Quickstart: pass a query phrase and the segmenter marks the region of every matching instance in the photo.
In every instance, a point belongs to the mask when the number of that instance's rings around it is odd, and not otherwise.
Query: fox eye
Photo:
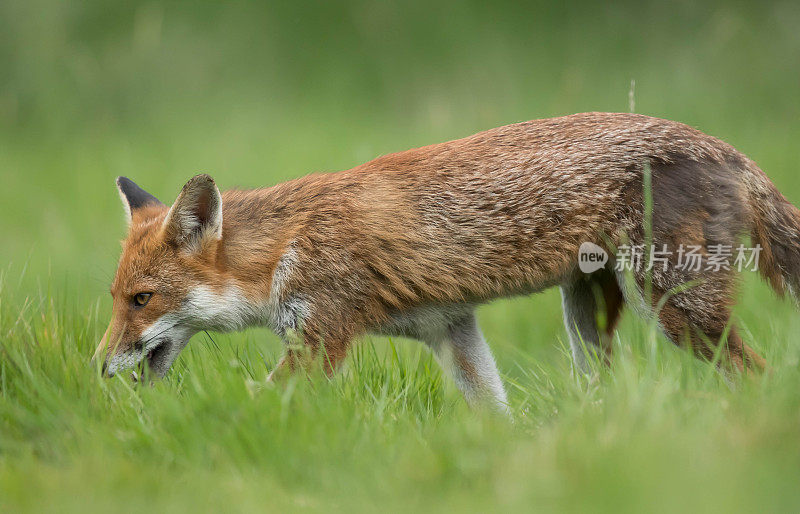
[[[133,302],[136,307],[142,307],[146,305],[149,301],[153,293],[146,293],[144,292],[136,294],[133,298]]]

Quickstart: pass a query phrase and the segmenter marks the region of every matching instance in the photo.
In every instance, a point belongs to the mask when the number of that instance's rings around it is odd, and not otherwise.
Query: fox
[[[113,299],[111,321],[97,348],[106,377],[143,365],[156,377],[163,377],[193,335],[204,330],[227,332],[252,327],[268,327],[286,343],[284,354],[269,375],[269,381],[302,368],[311,359],[321,359],[326,374],[335,373],[355,339],[369,334],[416,339],[429,347],[469,404],[489,403],[503,409],[509,402],[495,360],[475,318],[476,307],[499,298],[530,294],[560,286],[565,329],[576,371],[588,372],[592,354],[610,363],[614,331],[625,306],[653,319],[669,341],[729,373],[759,373],[767,362],[742,339],[731,316],[739,275],[734,268],[680,267],[674,252],[663,265],[620,270],[612,250],[625,244],[672,248],[695,244],[706,257],[716,245],[730,247],[747,238],[760,248],[759,272],[779,296],[800,291],[800,214],[754,162],[728,144],[682,123],[636,114],[594,112],[524,122],[496,128],[461,139],[385,155],[345,171],[312,174],[267,188],[221,192],[207,173],[190,178],[170,207],[123,176],[115,180],[129,226],[110,291]],[[595,244],[613,255],[591,274],[580,271],[578,253],[582,243]]]

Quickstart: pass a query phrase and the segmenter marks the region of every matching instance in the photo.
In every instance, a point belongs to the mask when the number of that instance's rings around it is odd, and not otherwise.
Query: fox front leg
[[[270,382],[279,382],[285,380],[293,374],[299,371],[311,371],[321,358],[321,366],[327,376],[331,377],[346,354],[347,340],[330,337],[326,339],[327,344],[320,344],[320,338],[309,332],[301,332],[289,328],[285,333],[284,340],[286,347],[286,351],[266,380]],[[341,344],[331,344],[337,341]]]
[[[306,345],[303,337],[301,333],[294,329],[287,329],[284,334],[283,340],[286,347],[286,352],[280,359],[273,370],[269,375],[267,379],[268,382],[281,382],[285,380],[290,376],[298,369],[307,367],[305,366],[311,359],[309,358],[310,350]]]

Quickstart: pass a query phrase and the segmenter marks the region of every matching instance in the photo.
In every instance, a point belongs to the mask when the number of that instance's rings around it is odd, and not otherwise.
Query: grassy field
[[[263,381],[282,351],[277,338],[264,330],[196,336],[163,382],[140,388],[121,378],[102,380],[88,362],[110,316],[109,286],[125,225],[113,178],[125,174],[168,203],[191,175],[204,170],[223,187],[267,185],[313,171],[343,169],[388,152],[454,138],[515,121],[593,110],[636,112],[680,120],[729,141],[757,161],[789,199],[800,205],[800,31],[800,9],[796,2],[552,3],[522,7],[516,2],[303,3],[69,2],[12,0],[0,3],[0,340],[0,511],[261,511],[489,510],[675,512],[798,512],[800,504],[800,315],[753,276],[745,275],[736,316],[744,338],[767,358],[773,372],[729,387],[713,369],[675,348],[628,312],[615,342],[616,362],[584,379],[571,373],[557,290],[483,306],[478,315],[509,389],[513,421],[469,410],[431,356],[415,342],[374,338],[362,342],[333,381],[318,377],[269,388]]]

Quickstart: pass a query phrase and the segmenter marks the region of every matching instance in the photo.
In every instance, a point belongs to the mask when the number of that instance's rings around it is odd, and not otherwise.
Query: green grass
[[[616,361],[609,370],[599,366],[590,378],[573,378],[567,353],[557,342],[550,358],[539,362],[516,348],[513,340],[494,345],[509,388],[513,421],[468,409],[427,352],[407,341],[365,342],[358,346],[342,373],[333,378],[294,379],[279,387],[265,385],[265,379],[279,353],[255,330],[241,337],[197,337],[165,381],[149,386],[133,386],[126,378],[102,379],[87,361],[101,330],[96,308],[74,309],[46,292],[22,299],[10,288],[7,277],[3,280],[0,420],[0,506],[15,511],[108,509],[253,510],[369,511],[378,508],[448,511],[458,508],[474,511],[497,509],[659,511],[795,511],[800,504],[797,478],[800,467],[800,380],[797,369],[800,347],[793,341],[798,323],[789,320],[782,330],[756,319],[744,323],[770,361],[772,373],[753,380],[744,377],[731,389],[714,369],[660,340],[650,341],[646,325],[629,318],[616,345]],[[762,300],[788,320],[788,307],[766,297]],[[481,317],[492,317],[494,308],[487,308]]]
[[[800,508],[800,317],[790,302],[779,301],[755,276],[746,275],[735,317],[744,338],[767,358],[772,373],[729,386],[713,369],[651,334],[646,324],[627,312],[618,335],[614,365],[584,378],[572,374],[556,291],[498,302],[479,309],[479,321],[493,349],[510,394],[512,421],[469,409],[429,355],[417,342],[376,338],[362,341],[333,381],[318,377],[269,388],[263,381],[281,353],[280,342],[265,330],[196,336],[165,380],[142,388],[119,378],[103,381],[88,361],[110,316],[109,287],[125,225],[112,179],[125,174],[168,203],[192,174],[208,171],[222,187],[267,185],[313,171],[344,169],[384,153],[449,139],[515,121],[593,110],[627,111],[630,80],[636,79],[636,112],[680,120],[729,141],[757,161],[789,199],[799,205],[800,77],[800,8],[793,2],[551,3],[485,2],[327,3],[66,2],[13,0],[0,3],[0,472],[0,511],[222,511],[529,510],[797,512]]]

